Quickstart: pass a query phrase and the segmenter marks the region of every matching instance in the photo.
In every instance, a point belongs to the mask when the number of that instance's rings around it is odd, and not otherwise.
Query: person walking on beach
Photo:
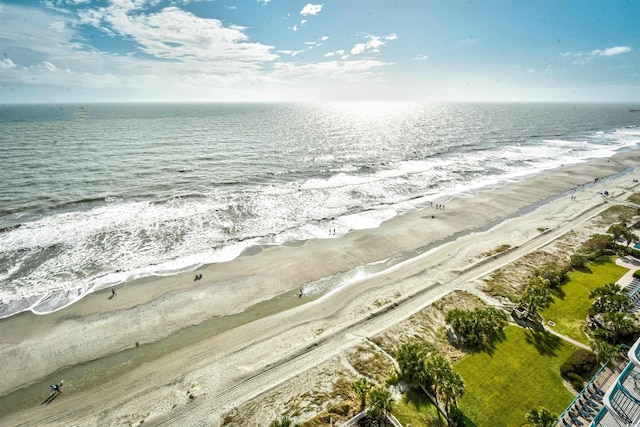
[[[64,384],[64,380],[61,380],[60,383],[56,384],[57,392],[59,394],[63,393],[62,392],[62,388]]]

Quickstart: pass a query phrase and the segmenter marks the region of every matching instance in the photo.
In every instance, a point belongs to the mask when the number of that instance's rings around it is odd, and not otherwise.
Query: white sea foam
[[[91,121],[80,124],[42,124],[36,135],[25,125],[2,124],[0,130],[9,142],[0,153],[7,190],[0,189],[0,226],[0,254],[4,260],[0,272],[0,317],[31,307],[40,314],[71,304],[90,292],[148,275],[167,275],[189,270],[204,264],[232,260],[249,247],[338,236],[354,229],[375,228],[393,216],[459,195],[464,196],[545,170],[600,157],[607,157],[619,150],[639,146],[640,127],[616,126],[602,120],[601,129],[592,132],[594,122],[603,115],[581,116],[569,108],[544,118],[547,122],[538,124],[540,137],[526,134],[531,125],[514,123],[508,111],[487,121],[496,122],[491,133],[484,128],[482,117],[492,114],[492,108],[424,109],[414,107],[387,116],[347,115],[332,116],[332,111],[323,112],[321,124],[312,126],[313,120],[292,120],[280,116],[249,115],[219,124],[207,120],[202,132],[192,126],[186,134],[179,121],[163,116],[163,120]],[[87,141],[94,141],[91,150],[76,156],[63,157],[85,149],[67,133],[75,126],[81,126]],[[38,155],[33,158],[19,158],[27,152],[22,141],[31,138],[39,142],[30,150]],[[69,140],[69,147],[54,146],[50,139]],[[16,189],[25,187],[32,192],[22,196]],[[611,123],[619,118],[611,112]],[[235,122],[239,129],[226,128]],[[460,114],[452,120],[446,114]]]

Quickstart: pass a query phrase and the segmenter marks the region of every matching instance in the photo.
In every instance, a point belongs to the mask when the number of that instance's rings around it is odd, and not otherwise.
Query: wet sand
[[[139,413],[148,420],[162,420],[183,404],[185,388],[205,399],[215,397],[239,381],[301,351],[336,330],[346,328],[370,315],[376,308],[375,301],[390,301],[441,287],[447,293],[456,274],[472,269],[482,261],[479,256],[509,241],[513,247],[539,237],[543,229],[552,230],[602,208],[614,200],[624,200],[636,189],[632,179],[637,176],[638,152],[629,152],[605,159],[543,173],[529,179],[469,197],[447,200],[445,209],[427,208],[393,218],[375,229],[354,231],[342,237],[311,240],[281,247],[257,248],[230,262],[206,266],[198,270],[204,278],[194,282],[194,273],[140,280],[117,288],[117,296],[108,300],[111,291],[98,292],[61,311],[43,317],[25,313],[0,321],[0,358],[3,362],[0,378],[0,425],[34,424],[49,419],[50,425],[111,425],[125,413]],[[391,266],[391,259],[406,259],[399,265],[326,294],[298,297],[299,288],[313,281],[377,262]],[[65,378],[65,393],[50,405],[41,406],[50,384]],[[611,194],[608,201],[599,194],[606,189]]]

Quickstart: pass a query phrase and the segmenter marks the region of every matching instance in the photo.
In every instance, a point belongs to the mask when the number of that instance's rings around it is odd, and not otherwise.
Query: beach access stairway
[[[629,297],[634,304],[633,312],[636,313],[640,311],[640,278],[633,278],[630,284],[624,288],[624,291]]]
[[[356,426],[361,419],[365,417],[369,409],[367,408],[340,426],[341,427],[351,427]],[[391,423],[395,427],[403,427],[401,423],[391,414],[386,414],[387,421]]]

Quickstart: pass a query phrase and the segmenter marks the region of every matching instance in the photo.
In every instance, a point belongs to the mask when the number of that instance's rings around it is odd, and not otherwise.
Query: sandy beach
[[[231,262],[209,265],[189,274],[142,279],[116,288],[117,295],[110,299],[111,291],[98,292],[60,311],[42,317],[26,312],[0,321],[0,426],[38,425],[83,426],[127,425],[176,425],[187,426],[220,425],[223,413],[306,371],[404,319],[455,289],[464,289],[493,302],[481,292],[479,278],[578,227],[614,203],[623,203],[636,190],[640,151],[632,151],[609,158],[553,170],[476,195],[444,201],[445,209],[430,207],[393,218],[375,229],[353,231],[343,236],[251,250]],[[299,299],[298,290],[312,282],[377,263],[388,267],[325,294],[304,293]],[[65,379],[64,392],[49,404],[40,404],[48,397],[49,385]],[[507,243],[512,249],[487,259],[486,254]],[[195,273],[204,275],[201,280],[193,281]]]

